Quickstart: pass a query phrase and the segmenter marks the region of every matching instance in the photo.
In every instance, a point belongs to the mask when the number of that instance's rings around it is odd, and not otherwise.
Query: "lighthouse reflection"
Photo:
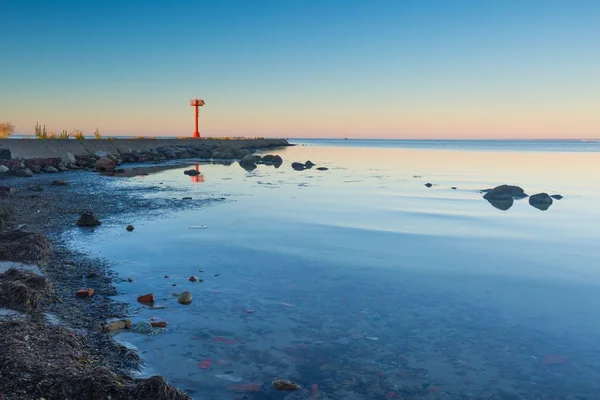
[[[200,172],[198,163],[195,166],[195,170],[199,172],[199,174],[195,176],[190,176],[191,182],[197,184],[205,181],[203,174]]]

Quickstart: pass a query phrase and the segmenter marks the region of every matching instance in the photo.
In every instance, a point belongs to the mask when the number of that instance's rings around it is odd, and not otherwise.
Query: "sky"
[[[54,131],[81,129],[91,134],[97,126],[104,135],[188,136],[194,131],[194,112],[188,101],[197,96],[207,102],[200,112],[200,131],[202,136],[230,136],[458,139],[600,138],[600,0],[247,0],[189,1],[117,0],[0,0],[0,121],[11,120],[19,133],[31,133],[37,120]]]

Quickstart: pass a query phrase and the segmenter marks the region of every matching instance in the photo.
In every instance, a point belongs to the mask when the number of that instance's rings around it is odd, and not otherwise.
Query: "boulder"
[[[1,147],[0,150],[0,160],[11,160],[11,153],[10,149],[3,147]]]
[[[487,200],[506,200],[510,199],[527,197],[523,189],[517,186],[507,185],[502,185],[496,187],[492,189],[485,190],[486,194],[482,197]]]
[[[0,174],[3,174],[8,172],[9,170],[9,168],[4,165],[0,165]]]
[[[101,222],[90,212],[85,212],[81,214],[81,215],[77,222],[76,221],[77,226],[82,227],[93,227],[101,225]]]
[[[235,149],[232,148],[227,146],[218,146],[213,152],[211,158],[216,159],[234,159],[236,158],[236,154]]]
[[[126,228],[127,231],[131,232],[135,229],[133,225],[128,225]]]
[[[292,168],[297,171],[301,171],[305,169],[306,169],[304,164],[297,162],[293,162],[291,165]]]
[[[67,153],[60,157],[61,158],[61,162],[64,166],[75,165],[77,161],[75,157],[72,153],[68,152]]]
[[[546,210],[552,205],[553,201],[551,197],[546,193],[539,193],[533,195],[529,197],[529,204],[534,207],[540,210],[544,211]]]
[[[261,161],[265,164],[272,165],[280,165],[283,163],[283,159],[279,156],[277,155],[266,154],[268,155],[263,156]]]
[[[104,158],[101,158],[95,162],[95,169],[99,171],[105,171],[114,170],[116,167],[116,163],[112,160],[108,159],[110,158],[102,157]]]
[[[15,171],[15,175],[21,177],[33,177],[33,172],[28,168],[20,168]]]
[[[137,301],[143,304],[150,304],[154,303],[155,299],[154,295],[151,292],[150,294],[146,294],[141,296],[138,296]]]
[[[431,188],[433,185],[430,183],[426,183],[425,186],[429,188]]]
[[[57,168],[51,166],[47,166],[42,169],[42,172],[49,173],[55,173],[59,172]]]
[[[316,166],[316,164],[315,164],[309,160],[307,161],[304,164],[307,169],[313,168],[311,167]]]
[[[97,151],[93,153],[92,156],[98,159],[105,158],[107,157],[109,153],[105,151]]]
[[[564,199],[563,198],[563,196],[559,194],[556,194],[554,195],[549,196],[553,199],[558,200]]]

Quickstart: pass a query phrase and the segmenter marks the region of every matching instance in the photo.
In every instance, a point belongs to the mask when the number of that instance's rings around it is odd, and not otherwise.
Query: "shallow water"
[[[139,195],[151,199],[191,196],[199,207],[159,218],[143,210],[131,220],[104,224],[91,235],[77,230],[66,234],[78,247],[111,260],[120,275],[135,281],[120,283],[118,299],[130,303],[134,323],[154,317],[168,322],[168,327],[152,335],[123,332],[117,337],[141,350],[150,373],[160,374],[198,399],[284,398],[267,389],[273,378],[292,379],[305,389],[289,398],[349,399],[437,398],[536,398],[595,399],[600,391],[600,327],[597,316],[600,302],[597,240],[600,157],[594,143],[586,150],[530,148],[518,152],[509,147],[450,149],[446,146],[410,148],[395,145],[336,143],[312,141],[277,152],[287,161],[279,168],[264,166],[247,173],[236,164],[229,166],[200,164],[201,180],[183,175],[184,167],[141,177],[116,179],[109,184],[116,190],[139,190]],[[521,185],[530,195],[542,191],[564,195],[545,212],[531,207],[524,198],[504,212],[482,199],[478,190],[504,183]],[[329,171],[293,171],[288,163],[310,159]],[[151,309],[136,302],[137,295],[153,292],[163,309]],[[178,305],[173,293],[193,292],[192,304]],[[224,201],[206,204],[203,199],[224,197]],[[137,229],[130,233],[123,228],[131,222]],[[205,282],[189,282],[190,275],[196,275]],[[148,186],[161,187],[160,191],[140,190]]]

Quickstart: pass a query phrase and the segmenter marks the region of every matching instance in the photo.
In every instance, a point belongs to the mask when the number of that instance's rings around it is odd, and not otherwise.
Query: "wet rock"
[[[9,168],[3,165],[0,165],[0,174],[3,174],[8,172],[9,170]]]
[[[129,277],[127,279],[128,282],[133,282],[134,281],[133,278]]]
[[[314,166],[316,166],[316,164],[315,164],[309,160],[304,163],[304,164],[307,169],[309,169],[313,167]]]
[[[104,157],[99,159],[95,162],[94,166],[97,171],[107,171],[114,170],[116,167],[116,163],[112,160],[108,158]]]
[[[15,175],[19,177],[33,177],[33,172],[28,168],[20,168],[15,171]]]
[[[77,290],[76,295],[78,297],[84,298],[88,298],[93,296],[95,292],[95,290],[90,288],[84,288]]]
[[[260,162],[265,164],[272,165],[277,164],[279,165],[283,163],[283,159],[279,156],[278,155],[266,154],[268,155],[263,156]]]
[[[66,186],[67,184],[67,182],[60,180],[53,180],[51,183],[52,186]]]
[[[529,204],[534,207],[540,210],[544,211],[546,210],[552,205],[553,201],[551,197],[546,193],[538,193],[540,194],[535,194],[529,197]]]
[[[429,188],[433,186],[431,183],[426,183],[425,186]]]
[[[321,171],[325,171],[330,170],[326,167],[319,167],[315,169],[317,169],[317,170]]]
[[[183,197],[182,200],[192,200],[192,197],[188,197],[190,196],[186,197]]]
[[[563,198],[563,196],[559,194],[556,194],[554,195],[549,196],[553,199],[558,200],[564,199]]]
[[[492,189],[488,189],[483,192],[486,192],[483,198],[487,200],[506,200],[510,199],[527,197],[527,195],[522,188],[517,186],[507,185],[501,185]]]
[[[49,173],[57,173],[59,172],[57,168],[51,166],[47,166],[43,168],[42,167],[42,172]]]
[[[153,321],[155,322],[151,322],[151,326],[157,328],[155,327],[161,328],[165,328],[167,325],[168,324],[164,321]]]
[[[275,389],[279,391],[295,391],[301,389],[300,385],[297,384],[293,382],[286,380],[276,380],[272,382],[272,384]]]
[[[40,192],[44,190],[42,185],[40,184],[34,184],[29,186],[28,186],[27,190],[29,191],[36,192]]]
[[[151,293],[149,294],[147,294],[139,296],[137,299],[138,302],[144,304],[150,304],[154,303],[155,299],[154,295]]]
[[[126,230],[130,232],[134,230],[135,229],[133,225],[128,225],[126,228]]]
[[[457,187],[451,187],[452,190],[457,190]]]
[[[122,319],[124,320],[119,320],[106,323],[102,325],[102,330],[105,331],[111,331],[125,329],[130,329],[132,326],[132,321],[129,319]]]
[[[301,171],[305,169],[306,169],[304,164],[297,162],[293,162],[291,165],[292,168],[297,171]]]
[[[85,212],[81,214],[81,215],[77,222],[76,221],[77,226],[82,227],[95,227],[101,225],[101,222],[90,212]]]
[[[195,276],[191,276],[189,279],[189,281],[194,282],[198,281],[199,278]]]
[[[200,175],[200,172],[194,169],[192,169],[184,171],[184,174],[190,176],[196,176]]]
[[[187,304],[191,303],[193,297],[191,293],[189,291],[185,291],[179,295],[177,301],[181,304]]]

